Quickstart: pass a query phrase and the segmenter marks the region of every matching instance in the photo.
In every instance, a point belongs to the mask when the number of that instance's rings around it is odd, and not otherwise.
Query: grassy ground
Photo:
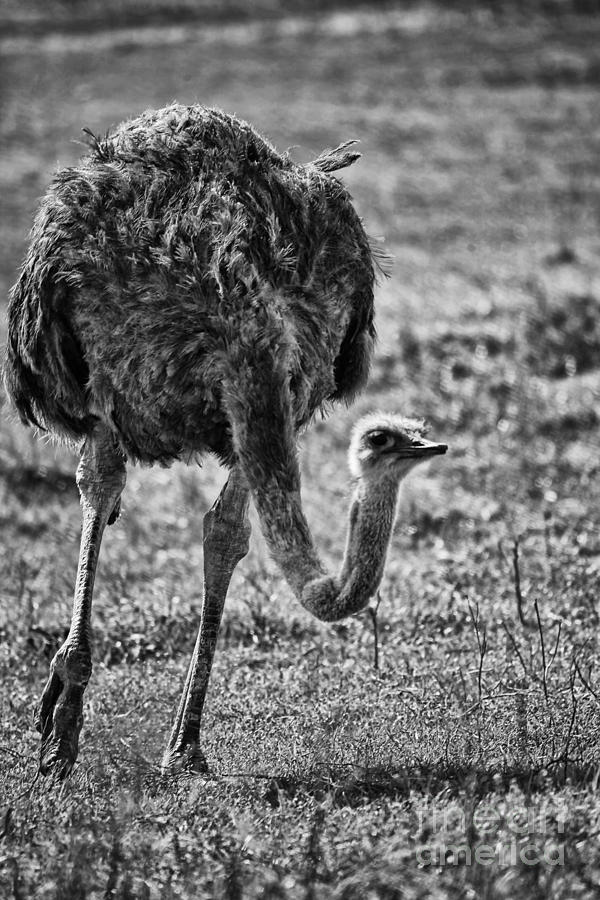
[[[371,233],[383,235],[396,260],[393,276],[378,291],[380,343],[369,390],[352,411],[339,410],[302,439],[305,505],[323,556],[333,566],[342,552],[348,486],[343,463],[349,425],[359,413],[378,406],[426,416],[452,453],[414,474],[407,486],[374,629],[367,613],[334,627],[319,625],[299,609],[272,565],[256,530],[250,554],[236,574],[220,641],[205,718],[205,748],[212,776],[165,781],[156,770],[194,639],[199,607],[202,517],[224,478],[216,467],[130,470],[122,518],[105,536],[95,599],[95,671],[88,691],[80,760],[70,781],[59,787],[35,780],[38,742],[30,716],[68,622],[80,527],[72,453],[35,440],[2,409],[0,456],[0,895],[17,898],[341,898],[596,897],[600,881],[598,640],[600,371],[600,22],[585,18],[490,20],[484,17],[409,20],[363,16],[359,28],[256,32],[146,46],[59,42],[24,49],[5,39],[2,48],[0,295],[14,280],[33,210],[54,168],[76,160],[81,126],[98,133],[147,106],[200,101],[240,113],[301,160],[345,138],[362,137],[363,159],[346,176]]]

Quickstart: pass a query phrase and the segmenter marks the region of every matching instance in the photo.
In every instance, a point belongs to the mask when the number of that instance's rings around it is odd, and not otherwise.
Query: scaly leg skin
[[[208,767],[199,743],[201,716],[209,680],[222,613],[231,577],[237,564],[248,552],[250,529],[248,515],[249,491],[240,469],[233,468],[227,482],[214,505],[204,518],[204,594],[200,626],[198,635],[175,720],[162,763],[162,771],[166,774],[185,772],[208,772]]]
[[[119,513],[120,496],[125,484],[125,460],[106,431],[98,428],[85,442],[77,472],[77,482],[80,493],[83,523],[72,619],[68,636],[51,663],[50,675],[37,710],[36,725],[42,736],[40,773],[63,779],[69,774],[77,757],[79,736],[82,724],[83,695],[92,670],[90,638],[90,623],[93,585],[102,536],[105,526],[115,521]]]

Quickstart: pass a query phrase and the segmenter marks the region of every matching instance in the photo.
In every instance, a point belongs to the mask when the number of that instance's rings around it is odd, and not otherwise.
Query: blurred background
[[[361,412],[380,407],[427,417],[432,437],[449,443],[449,455],[415,472],[406,487],[379,608],[383,663],[392,679],[408,672],[430,681],[410,712],[406,695],[386,695],[385,710],[369,707],[360,686],[372,668],[372,634],[364,619],[325,630],[299,610],[267,556],[255,526],[251,554],[235,577],[221,640],[242,681],[257,685],[246,709],[226,707],[227,665],[218,658],[207,717],[207,753],[226,769],[294,767],[301,771],[341,698],[346,695],[357,739],[334,747],[338,767],[364,742],[363,723],[377,761],[389,758],[389,716],[408,724],[397,747],[402,763],[474,765],[548,764],[566,733],[581,765],[596,758],[587,725],[598,714],[591,694],[573,721],[567,694],[574,648],[585,647],[581,664],[593,668],[597,645],[600,500],[598,448],[600,429],[600,6],[593,0],[543,0],[367,3],[265,0],[179,0],[1,0],[0,13],[0,308],[17,274],[32,218],[52,174],[82,156],[82,127],[100,135],[145,109],[176,101],[218,106],[247,120],[300,163],[347,139],[360,138],[361,161],[342,174],[368,230],[394,256],[394,268],[377,291],[378,347],[368,390],[351,410],[337,409],[326,422],[317,422],[301,441],[305,508],[326,562],[336,566],[343,550],[345,511],[350,491],[344,461],[350,425]],[[130,469],[121,520],[105,537],[95,597],[97,671],[87,741],[88,766],[107,756],[102,734],[122,737],[122,780],[133,758],[158,758],[193,639],[199,609],[202,517],[225,477],[209,459],[203,468]],[[34,755],[37,744],[27,717],[51,657],[67,628],[79,535],[78,501],[73,479],[77,455],[23,429],[5,404],[0,411],[0,671],[5,701],[3,727]],[[550,710],[534,677],[530,677],[529,738],[505,742],[514,725],[514,694],[504,691],[479,724],[489,739],[476,745],[466,711],[482,690],[471,609],[487,624],[489,669],[515,675],[519,667],[500,626],[515,616],[514,549],[520,554],[522,598],[531,621],[534,595],[551,630],[561,623],[555,663],[556,703]],[[305,673],[307,648],[332,665],[296,728],[255,718],[274,693],[288,690],[285,672]],[[119,684],[147,725],[144,738],[114,719]],[[535,660],[535,641],[525,629],[519,640]],[[344,688],[330,673],[345,666]],[[432,729],[419,738],[415,722]],[[218,751],[211,735],[221,723]]]
[[[0,304],[14,282],[35,208],[54,170],[74,163],[84,151],[82,127],[100,135],[145,109],[177,101],[218,106],[250,121],[279,147],[301,162],[346,139],[360,138],[363,159],[344,175],[370,234],[379,238],[396,260],[392,277],[381,284],[378,296],[379,345],[370,389],[357,410],[388,405],[430,418],[434,433],[452,442],[454,454],[439,484],[437,472],[420,516],[473,522],[482,507],[489,514],[507,504],[507,492],[513,491],[508,516],[531,517],[530,501],[573,494],[565,479],[579,483],[592,461],[585,455],[596,421],[595,367],[600,335],[597,319],[598,177],[600,50],[594,38],[599,24],[593,0],[533,0],[526,2],[370,3],[317,3],[312,0],[210,3],[206,0],[188,0],[174,5],[158,0],[45,2],[3,0],[1,11],[0,151],[1,155]],[[340,409],[327,430],[318,427],[308,439],[305,463],[311,475],[344,494],[338,470],[350,418]],[[10,469],[12,460],[55,466],[55,453],[18,426],[5,408],[0,446],[0,466]],[[573,473],[564,470],[564,452],[573,457]],[[527,467],[544,459],[544,476]],[[457,481],[448,492],[449,470]]]

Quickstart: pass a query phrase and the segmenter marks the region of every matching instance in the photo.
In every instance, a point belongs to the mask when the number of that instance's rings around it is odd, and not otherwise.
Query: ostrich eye
[[[393,442],[393,438],[384,432],[379,431],[377,432],[373,432],[368,435],[368,441],[371,446],[376,448],[381,449],[391,446]]]

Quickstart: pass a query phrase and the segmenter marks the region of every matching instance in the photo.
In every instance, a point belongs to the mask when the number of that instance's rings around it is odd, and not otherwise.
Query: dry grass
[[[339,410],[302,440],[306,508],[324,557],[333,564],[341,556],[347,488],[342,462],[350,424],[358,413],[377,406],[425,415],[453,452],[414,475],[407,488],[378,612],[379,668],[375,670],[372,619],[366,615],[331,628],[312,621],[293,603],[255,531],[251,553],[234,578],[205,716],[206,753],[213,769],[210,779],[162,780],[156,769],[194,638],[200,590],[202,517],[224,478],[216,467],[131,470],[121,520],[105,537],[95,599],[95,672],[88,691],[80,760],[70,781],[61,787],[35,781],[38,738],[30,719],[51,659],[68,623],[80,524],[71,453],[34,440],[3,411],[0,450],[0,895],[18,898],[334,898],[595,897],[600,876],[597,782],[599,769],[598,574],[600,567],[598,453],[600,148],[598,22],[585,18],[489,20],[470,16],[408,33],[394,16],[361,34],[259,32],[244,45],[190,40],[162,47],[63,45],[5,54],[2,77],[0,279],[4,294],[15,276],[33,209],[54,167],[72,162],[82,149],[69,142],[85,124],[96,133],[147,106],[200,100],[239,113],[302,159],[345,138],[362,137],[364,158],[347,176],[358,207],[374,234],[381,233],[397,259],[393,276],[379,291],[379,347],[369,391],[351,411]]]

